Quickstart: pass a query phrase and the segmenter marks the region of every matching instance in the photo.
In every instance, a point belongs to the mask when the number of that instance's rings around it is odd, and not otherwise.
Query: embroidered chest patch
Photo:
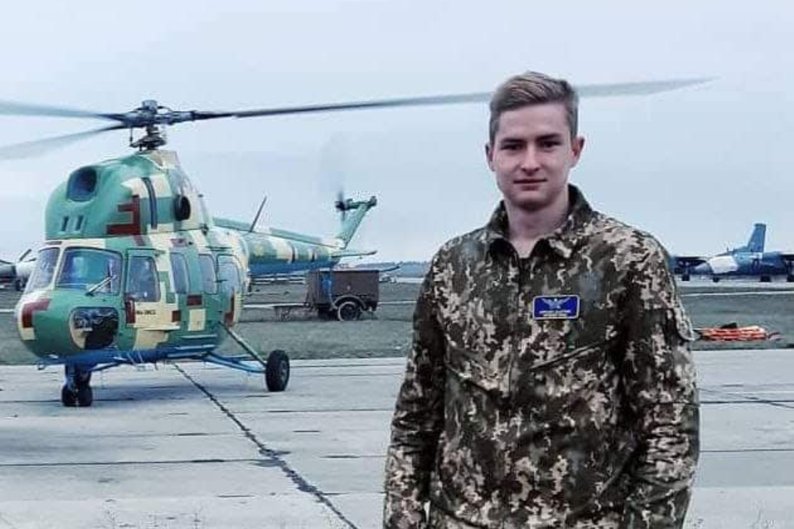
[[[534,320],[555,319],[575,319],[579,317],[580,307],[580,298],[576,295],[566,295],[562,296],[537,296],[532,299],[532,316]]]

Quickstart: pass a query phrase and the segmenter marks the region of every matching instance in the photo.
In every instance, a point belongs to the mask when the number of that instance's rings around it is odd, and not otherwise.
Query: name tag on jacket
[[[555,319],[575,319],[579,317],[580,303],[580,298],[576,295],[566,295],[562,296],[537,296],[533,298],[532,305],[532,315],[534,320]]]

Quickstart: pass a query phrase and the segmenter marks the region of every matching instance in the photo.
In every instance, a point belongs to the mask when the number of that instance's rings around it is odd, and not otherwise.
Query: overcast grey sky
[[[710,84],[649,97],[582,100],[580,129],[588,141],[582,160],[572,175],[595,207],[654,233],[674,253],[711,253],[745,242],[755,221],[768,223],[767,247],[794,250],[794,177],[792,173],[794,117],[793,8],[783,2],[665,1],[652,6],[628,1],[541,3],[526,1],[217,1],[196,0],[179,2],[34,2],[4,5],[0,60],[3,76],[0,99],[122,112],[151,97],[175,109],[222,110],[490,90],[508,75],[531,69],[565,77],[576,84],[709,76],[718,78]],[[187,124],[169,129],[169,142],[216,215],[251,219],[263,194],[269,195],[265,221],[271,225],[319,235],[334,233],[337,221],[332,208],[334,189],[341,182],[350,197],[378,196],[380,202],[365,223],[353,246],[380,249],[377,259],[428,259],[444,239],[484,224],[499,197],[482,155],[487,129],[486,105],[380,110]],[[0,163],[0,257],[12,257],[43,239],[43,212],[49,192],[76,167],[128,153],[124,131],[111,133],[38,158]],[[0,145],[95,127],[92,121],[0,117]]]

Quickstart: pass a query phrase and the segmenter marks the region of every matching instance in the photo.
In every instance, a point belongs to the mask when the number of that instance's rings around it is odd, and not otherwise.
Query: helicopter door
[[[166,293],[162,291],[165,287],[165,283],[161,282],[156,264],[155,251],[131,250],[127,252],[127,271],[124,296],[125,306],[126,324],[128,328],[136,330],[135,343],[135,349],[141,349],[152,348],[167,339],[166,332],[179,329],[179,322],[173,323],[173,311],[164,301]]]
[[[223,318],[224,323],[229,326],[233,326],[239,319],[241,311],[243,284],[240,267],[237,260],[231,255],[218,255],[218,270],[219,288],[221,295],[221,300],[224,311]]]
[[[218,294],[218,280],[214,257],[210,254],[198,254],[199,269],[201,276],[203,296],[203,305],[206,310],[206,325],[205,329],[210,332],[218,332],[218,321],[223,321],[221,305]]]

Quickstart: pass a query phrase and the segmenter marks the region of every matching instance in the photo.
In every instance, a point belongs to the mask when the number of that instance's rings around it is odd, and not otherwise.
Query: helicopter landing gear
[[[269,391],[278,392],[285,390],[289,381],[290,369],[289,359],[286,353],[281,350],[274,350],[269,355],[267,359],[265,371],[265,379],[267,387]]]
[[[248,372],[264,373],[266,385],[268,390],[274,392],[280,392],[286,390],[290,375],[290,365],[288,355],[282,350],[273,350],[266,359],[246,342],[241,336],[228,326],[222,323],[221,325],[227,332],[249,355],[254,360],[260,364],[261,368],[254,369],[239,367]],[[223,365],[231,368],[236,366],[224,359]],[[222,358],[216,356],[216,362]]]
[[[93,392],[90,384],[91,376],[91,372],[82,370],[75,366],[66,365],[65,372],[66,381],[61,391],[61,402],[66,407],[90,407],[93,402]]]

